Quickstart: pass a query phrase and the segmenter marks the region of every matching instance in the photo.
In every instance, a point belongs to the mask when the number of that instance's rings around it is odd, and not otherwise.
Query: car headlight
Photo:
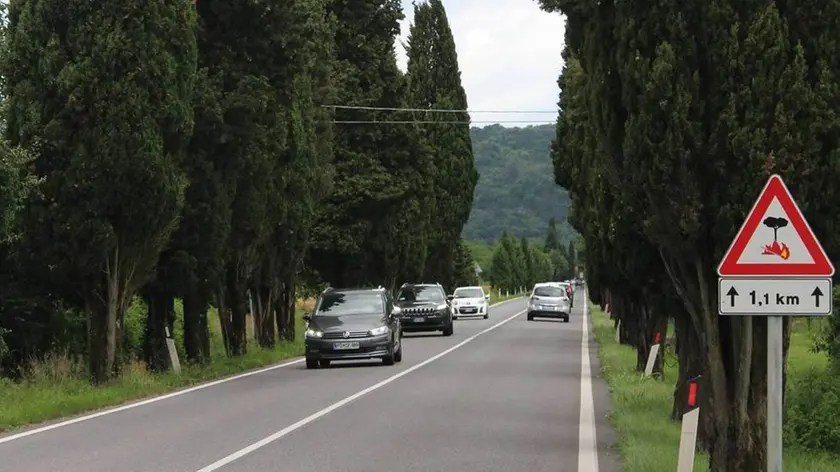
[[[458,301],[457,300],[453,300],[452,302],[452,306],[456,306],[458,305]]]
[[[316,329],[308,328],[305,333],[305,337],[310,338],[320,338],[323,336],[323,332]]]
[[[369,331],[369,335],[376,336],[383,335],[389,332],[390,328],[387,326],[380,326]]]
[[[449,305],[445,304],[438,305],[436,309],[439,311],[447,310],[449,306]]]

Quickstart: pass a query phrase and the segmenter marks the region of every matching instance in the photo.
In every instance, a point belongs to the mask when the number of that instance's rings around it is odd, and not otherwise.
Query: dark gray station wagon
[[[337,289],[329,288],[320,295],[312,313],[304,315],[303,319],[308,322],[305,338],[305,348],[306,366],[310,369],[329,366],[332,360],[349,360],[382,359],[385,365],[391,365],[402,360],[402,328],[400,320],[400,309],[394,305],[393,299],[388,291],[382,288],[372,289]]]

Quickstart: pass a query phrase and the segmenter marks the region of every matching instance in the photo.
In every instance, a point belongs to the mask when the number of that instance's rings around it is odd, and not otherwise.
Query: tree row
[[[559,238],[556,220],[552,218],[549,222],[544,244],[540,246],[531,242],[523,236],[517,241],[506,229],[496,242],[491,261],[488,279],[495,288],[505,291],[531,290],[535,283],[566,280],[576,277],[575,269],[584,254],[579,254],[572,240],[565,247]]]
[[[836,164],[840,132],[840,66],[837,61],[840,44],[833,39],[840,17],[838,2],[760,2],[719,0],[708,2],[661,2],[655,6],[641,2],[586,2],[542,0],[543,9],[567,15],[563,71],[559,78],[560,110],[552,152],[557,183],[570,191],[572,202],[570,221],[585,239],[587,287],[594,302],[609,306],[620,331],[621,342],[636,347],[641,371],[656,333],[664,333],[671,320],[679,366],[673,414],[676,420],[686,411],[686,380],[701,376],[700,446],[710,453],[711,471],[756,471],[765,469],[767,347],[765,318],[718,316],[717,266],[770,174],[781,174],[831,257],[838,254],[836,183],[840,169]]]
[[[435,280],[450,288],[474,280],[473,263],[459,236],[471,209],[476,180],[467,114],[403,113],[381,109],[467,109],[453,38],[441,0],[415,5],[405,74],[398,68],[394,49],[403,13],[398,0],[338,0],[151,2],[12,0],[9,5],[2,46],[3,139],[0,156],[0,241],[0,372],[15,374],[23,361],[59,348],[86,356],[93,379],[102,381],[118,373],[124,361],[125,313],[134,296],[141,295],[148,306],[142,357],[152,369],[166,369],[165,330],[173,328],[175,298],[183,300],[184,346],[189,363],[209,362],[208,308],[216,307],[228,356],[246,352],[246,314],[253,310],[256,339],[263,348],[295,337],[295,300],[308,286],[394,286],[404,281]],[[380,124],[397,116],[416,123]]]

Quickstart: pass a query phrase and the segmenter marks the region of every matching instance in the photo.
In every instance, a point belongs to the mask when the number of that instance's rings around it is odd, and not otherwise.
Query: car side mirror
[[[490,299],[490,295],[489,294],[484,296],[485,300],[489,300]]]
[[[454,295],[447,295],[446,298],[447,301],[452,301],[454,299]]]
[[[400,307],[396,306],[394,306],[390,314],[393,317],[399,316],[402,312],[402,310]]]
[[[307,322],[311,322],[312,318],[311,313],[305,313],[302,317],[303,320]]]

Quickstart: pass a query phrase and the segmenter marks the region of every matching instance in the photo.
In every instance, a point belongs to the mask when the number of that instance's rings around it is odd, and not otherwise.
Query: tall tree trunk
[[[687,381],[702,376],[698,380],[699,393],[696,406],[700,408],[702,413],[698,427],[697,444],[700,449],[708,451],[711,447],[711,438],[708,433],[714,428],[710,423],[712,419],[707,412],[711,411],[710,395],[708,395],[706,386],[709,376],[705,361],[706,357],[705,348],[689,316],[683,308],[682,312],[676,311],[674,316],[675,348],[678,359],[678,376],[675,387],[672,411],[672,420],[681,421],[683,415],[689,410]]]
[[[166,328],[170,328],[175,316],[174,307],[174,296],[163,291],[156,287],[152,286],[143,291],[143,298],[149,308],[143,338],[143,347],[144,359],[150,369],[157,372],[169,369],[169,359],[166,341]]]
[[[293,275],[286,275],[281,287],[277,305],[277,318],[278,332],[280,339],[287,342],[295,340],[295,288]]]
[[[190,288],[183,298],[184,328],[184,347],[187,361],[194,364],[205,365],[210,362],[209,343],[209,333],[207,321],[207,312],[210,304],[203,298],[197,288]]]
[[[232,317],[228,301],[227,299],[226,282],[223,282],[219,287],[217,291],[217,311],[220,323],[220,327],[222,336],[223,344],[227,356],[233,356],[231,348],[232,344],[231,336],[232,328],[231,317]]]
[[[244,296],[245,288],[239,272],[236,268],[235,264],[231,263],[228,268],[226,280],[226,299],[228,307],[229,330],[228,335],[228,351],[231,356],[239,356],[245,354],[247,350],[246,317],[246,300]]]
[[[255,336],[259,344],[263,348],[274,348],[276,338],[275,331],[275,308],[274,300],[276,297],[274,291],[271,287],[261,284],[254,290],[256,294],[255,299],[256,299],[255,308],[256,313],[253,315],[257,321],[255,325],[257,329]]]

